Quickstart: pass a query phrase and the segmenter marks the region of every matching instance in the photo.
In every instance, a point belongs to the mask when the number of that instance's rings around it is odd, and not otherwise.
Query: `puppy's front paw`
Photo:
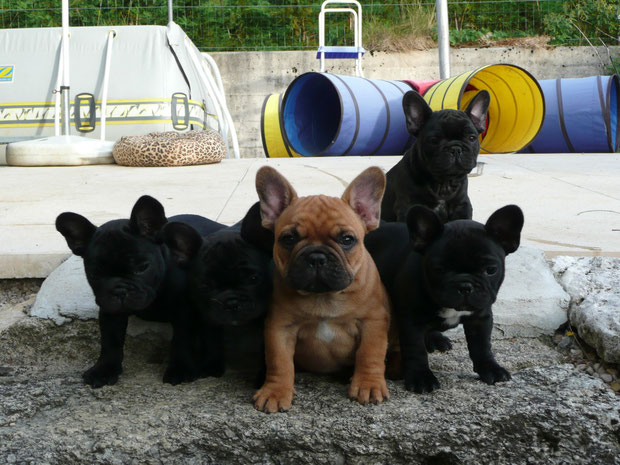
[[[440,383],[430,369],[425,369],[427,370],[411,371],[405,374],[405,387],[408,391],[412,391],[418,393],[432,392],[434,389],[438,389],[440,387]]]
[[[81,374],[84,383],[94,388],[99,388],[105,385],[114,385],[118,380],[119,376],[122,372],[122,366],[114,364],[98,363]]]
[[[163,377],[163,382],[174,385],[193,381],[197,379],[197,375],[195,371],[191,368],[181,364],[170,364],[166,370]]]
[[[253,396],[254,405],[257,410],[267,413],[285,412],[291,408],[294,391],[294,389],[273,383],[265,383]]]
[[[355,400],[364,405],[369,403],[378,404],[389,398],[389,394],[384,376],[368,376],[354,375],[349,388],[348,394],[350,398]]]
[[[497,382],[501,382],[510,380],[511,376],[509,372],[498,364],[493,361],[474,367],[474,371],[479,374],[481,380],[486,383],[491,385]]]
[[[452,345],[450,339],[439,332],[433,331],[434,332],[427,333],[425,337],[425,344],[427,352],[431,353],[435,351],[446,352],[452,349]]]

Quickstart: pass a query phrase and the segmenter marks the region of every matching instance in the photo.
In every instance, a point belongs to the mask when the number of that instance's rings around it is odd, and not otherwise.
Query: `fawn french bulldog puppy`
[[[442,222],[458,219],[472,219],[472,209],[467,190],[468,184],[467,175],[476,165],[480,147],[478,135],[485,131],[487,113],[490,100],[489,92],[482,90],[471,101],[465,111],[446,109],[433,112],[421,95],[414,91],[407,92],[403,98],[403,107],[408,131],[417,138],[411,149],[407,150],[400,161],[388,171],[386,189],[381,208],[381,218],[386,221],[395,221],[404,222],[409,208],[414,205],[424,205],[434,210]]]
[[[402,368],[406,389],[417,393],[430,392],[439,387],[439,382],[429,367],[427,353],[435,349],[444,350],[450,348],[450,341],[439,333],[462,323],[474,371],[479,374],[481,380],[489,384],[510,380],[510,373],[496,362],[491,350],[491,335],[493,324],[492,307],[504,278],[505,256],[517,250],[524,221],[521,209],[515,205],[508,205],[494,212],[484,225],[472,220],[456,220],[443,224],[436,213],[424,206],[415,206],[410,209],[406,223],[387,223],[366,236],[366,245],[374,259],[391,299],[393,315],[400,340],[400,358],[401,367],[392,367],[397,372]]]
[[[273,249],[274,271],[273,294],[265,325],[266,380],[253,397],[255,409],[271,413],[290,409],[293,397],[295,367],[318,373],[337,372],[346,367],[354,367],[348,394],[361,403],[379,403],[389,397],[384,375],[389,321],[388,299],[375,265],[364,245],[364,235],[379,225],[381,199],[385,186],[385,176],[378,167],[369,168],[356,177],[347,188],[341,198],[318,195],[299,197],[286,179],[273,168],[263,167],[257,172],[256,183],[263,226],[274,232],[275,240]]]
[[[74,254],[83,257],[86,276],[99,307],[99,321],[101,341],[100,355],[95,365],[83,373],[83,382],[95,388],[116,383],[122,371],[123,349],[129,315],[153,321],[171,322],[173,327],[171,359],[163,378],[164,382],[174,384],[194,380],[199,376],[196,357],[200,357],[192,345],[196,338],[194,333],[195,319],[188,302],[185,273],[177,266],[168,249],[158,238],[159,232],[167,221],[163,206],[154,198],[142,195],[133,207],[130,218],[109,221],[98,227],[81,215],[71,212],[61,213],[56,220],[56,228],[65,238],[69,247]],[[171,218],[188,223],[206,235],[225,226],[196,215],[179,215]]]

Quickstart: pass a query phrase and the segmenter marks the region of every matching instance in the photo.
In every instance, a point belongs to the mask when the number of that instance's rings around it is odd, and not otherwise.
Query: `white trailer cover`
[[[203,76],[211,71],[182,29],[173,22],[166,26],[132,26],[70,27],[70,100],[71,134],[97,138],[100,134],[101,102],[109,31],[115,31],[112,46],[106,116],[106,139],[113,141],[125,135],[137,135],[155,131],[202,129],[211,128],[219,131],[227,141],[227,127],[207,82]],[[54,134],[59,63],[61,58],[61,28],[0,29],[0,142],[23,138],[48,136]],[[94,120],[90,111],[95,108]],[[198,64],[203,70],[196,70]]]

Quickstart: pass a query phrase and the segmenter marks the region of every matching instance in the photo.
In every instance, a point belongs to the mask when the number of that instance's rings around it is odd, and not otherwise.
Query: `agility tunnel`
[[[618,109],[620,105],[620,92],[618,75],[611,76],[594,76],[583,78],[544,80],[539,81],[547,104],[547,111],[541,131],[524,152],[545,153],[586,152],[617,152],[619,147],[620,120],[618,116]]]
[[[486,89],[491,96],[486,132],[481,139],[481,151],[487,153],[506,153],[519,151],[532,142],[542,126],[545,113],[545,102],[541,88],[535,78],[522,68],[513,65],[498,64],[481,67],[443,81],[414,81],[380,80],[313,72],[301,75],[290,84],[282,98],[277,93],[268,96],[263,107],[261,119],[261,131],[266,157],[361,155],[400,155],[413,143],[414,138],[407,132],[402,104],[402,95],[412,89],[419,91],[434,110],[447,109],[464,109],[479,90]]]
[[[452,108],[464,110],[477,92],[484,89],[490,93],[491,99],[488,113],[487,130],[481,141],[481,152],[490,153],[507,153],[519,151],[530,143],[540,131],[545,115],[545,100],[540,86],[535,78],[525,70],[515,65],[497,64],[481,67],[448,79],[440,81],[430,87],[424,94],[424,98],[433,110]]]
[[[288,87],[278,108],[275,103],[277,94],[268,97],[263,108],[261,129],[266,157],[291,156],[283,146],[302,156],[377,155],[388,155],[401,154],[413,143],[413,137],[407,132],[401,97],[412,88],[402,81],[390,81],[314,72],[299,75]],[[280,136],[281,144],[274,141]],[[274,149],[280,147],[279,152]]]
[[[300,157],[300,155],[291,148],[287,140],[281,124],[281,104],[283,94],[274,93],[267,96],[264,101],[262,106],[260,127],[261,131],[261,138],[265,155],[267,158],[282,157]]]

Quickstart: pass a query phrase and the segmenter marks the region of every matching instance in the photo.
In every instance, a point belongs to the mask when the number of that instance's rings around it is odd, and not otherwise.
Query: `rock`
[[[520,247],[517,251],[506,258],[506,271],[505,278],[493,308],[494,322],[494,337],[537,337],[541,335],[552,335],[561,325],[567,321],[567,312],[569,301],[569,296],[556,281],[542,251],[531,247]]]
[[[571,325],[576,328],[579,335],[586,343],[595,348],[599,356],[608,363],[620,363],[620,259],[612,257],[557,257],[552,260],[553,269],[561,284],[571,297],[571,302],[568,315]]]
[[[146,341],[143,336],[127,338],[124,372],[116,385],[94,390],[81,384],[80,374],[97,356],[97,324],[93,321],[74,321],[59,327],[52,322],[31,318],[19,322],[0,335],[0,365],[9,365],[15,370],[7,377],[0,378],[0,458],[15,457],[15,463],[50,463],[128,464],[137,463],[201,464],[380,464],[445,465],[494,463],[498,465],[618,463],[620,426],[619,398],[602,381],[579,372],[557,352],[536,338],[495,340],[494,349],[498,361],[512,372],[513,380],[492,386],[481,383],[473,372],[464,341],[455,341],[452,352],[430,355],[430,364],[443,386],[433,394],[415,395],[404,390],[402,381],[389,381],[391,400],[380,406],[362,406],[347,399],[345,383],[331,377],[306,374],[296,375],[296,394],[292,410],[283,414],[266,415],[254,410],[250,401],[254,384],[240,373],[228,373],[219,379],[209,378],[177,386],[164,385],[161,380],[165,365],[152,361],[152,354],[162,350],[158,343]]]
[[[5,307],[0,309],[0,333],[19,321],[27,317],[26,313],[33,304],[35,300],[35,295],[22,302],[14,305]]]
[[[49,275],[42,284],[30,313],[31,316],[46,319],[50,319],[59,325],[75,319],[93,319],[98,317],[98,307],[95,302],[94,296],[85,276],[83,261],[81,257],[72,255]]]
[[[600,373],[600,377],[604,382],[608,383],[610,383],[614,380],[613,379],[612,375],[605,373],[601,374]]]

